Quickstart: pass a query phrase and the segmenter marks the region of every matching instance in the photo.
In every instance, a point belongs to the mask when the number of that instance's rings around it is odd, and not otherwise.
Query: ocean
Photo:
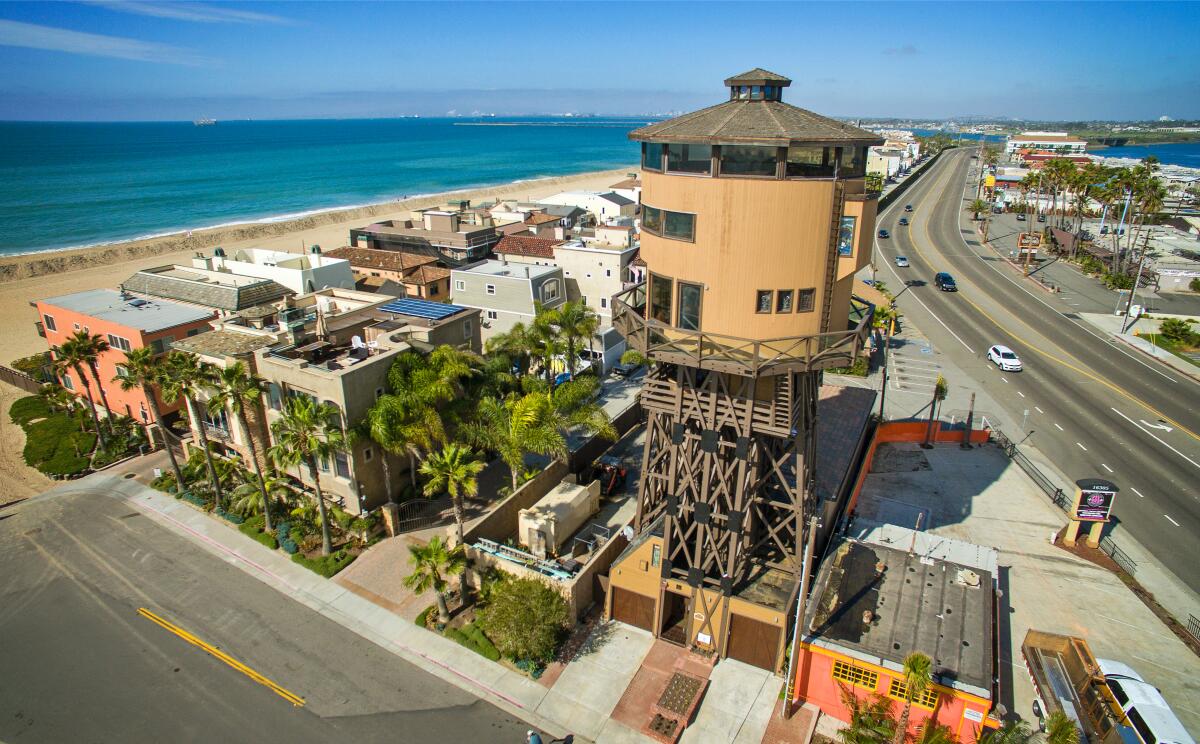
[[[1200,142],[1188,143],[1140,145],[1104,148],[1093,150],[1089,150],[1089,154],[1105,157],[1118,158],[1129,158],[1140,160],[1151,154],[1157,156],[1162,164],[1180,166],[1200,169]]]
[[[531,118],[513,119],[398,119],[372,120],[224,121],[200,128],[189,122],[143,123],[42,123],[0,122],[0,255],[83,246],[240,222],[292,217],[315,211],[381,202],[404,197],[621,167],[638,162],[638,148],[625,135],[648,120],[623,118]]]

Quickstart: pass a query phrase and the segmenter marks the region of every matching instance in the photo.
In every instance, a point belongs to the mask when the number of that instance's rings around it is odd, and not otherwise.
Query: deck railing
[[[870,314],[862,318],[854,329],[803,336],[768,339],[750,339],[701,331],[684,330],[646,317],[646,283],[642,282],[613,296],[613,323],[631,347],[655,361],[688,365],[699,368],[750,376],[796,371],[800,372],[852,365],[863,348],[870,329]]]

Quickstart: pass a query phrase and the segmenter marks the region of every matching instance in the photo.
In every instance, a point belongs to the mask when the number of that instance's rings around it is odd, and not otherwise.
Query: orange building
[[[984,728],[999,725],[989,716],[997,700],[996,585],[998,555],[993,549],[901,527],[858,520],[848,530],[852,536],[832,545],[817,574],[804,616],[794,667],[793,701],[812,703],[834,719],[849,720],[842,694],[849,693],[861,699],[877,694],[893,699],[895,714],[902,712],[906,690],[902,669],[906,655],[921,651],[933,660],[933,684],[913,701],[909,728],[914,734],[931,719],[949,728],[960,742],[975,742]]]
[[[76,331],[98,334],[108,342],[110,350],[100,355],[97,366],[102,391],[112,414],[129,416],[144,423],[151,423],[151,414],[145,397],[140,389],[125,391],[112,379],[125,374],[125,351],[149,346],[160,352],[166,352],[174,341],[205,331],[216,314],[210,310],[160,299],[145,299],[108,289],[98,289],[34,301],[39,316],[38,331],[47,341],[52,353]],[[103,404],[94,379],[78,380],[74,371],[63,374],[60,379],[64,387],[82,397],[86,396],[84,385],[89,386],[98,407]],[[160,400],[159,404],[164,415],[177,409],[180,404],[168,404]]]

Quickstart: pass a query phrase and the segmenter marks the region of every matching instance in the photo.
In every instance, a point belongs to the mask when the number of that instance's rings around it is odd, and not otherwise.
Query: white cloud
[[[114,58],[138,61],[197,66],[212,64],[213,60],[200,56],[189,50],[165,44],[121,37],[108,36],[0,19],[0,46],[16,47],[64,52],[74,54]]]
[[[92,4],[118,12],[200,23],[291,24],[291,20],[277,16],[215,5],[209,5],[198,3],[168,3],[140,2],[133,0],[91,0]]]

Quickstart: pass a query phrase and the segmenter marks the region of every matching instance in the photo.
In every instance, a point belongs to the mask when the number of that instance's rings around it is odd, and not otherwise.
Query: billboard
[[[1086,479],[1075,482],[1080,491],[1079,496],[1075,504],[1073,518],[1079,521],[1100,522],[1108,522],[1118,488],[1110,482],[1098,479]]]

